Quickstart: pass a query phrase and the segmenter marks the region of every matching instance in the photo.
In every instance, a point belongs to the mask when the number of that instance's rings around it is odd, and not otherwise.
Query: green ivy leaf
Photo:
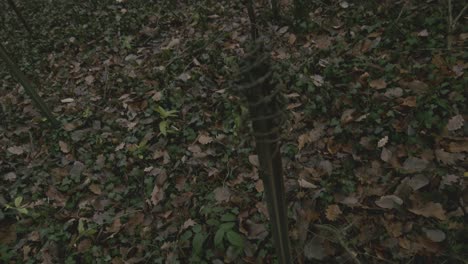
[[[84,221],[81,219],[80,218],[78,225],[78,231],[80,235],[85,231],[84,226]]]
[[[223,242],[223,240],[225,233],[226,230],[221,228],[219,228],[214,237],[214,245],[217,247],[221,247]]]
[[[165,136],[167,136],[167,125],[168,125],[167,121],[161,121],[159,124],[159,129],[161,133]]]
[[[220,225],[220,229],[228,230],[233,228],[235,225],[235,223],[231,222],[227,222],[229,223],[224,223]]]
[[[28,210],[25,208],[17,208],[17,211],[21,214],[26,214],[24,215],[28,214]]]
[[[15,207],[20,207],[22,202],[23,198],[24,197],[20,196],[16,198],[15,197],[14,203]]]
[[[203,247],[203,244],[205,240],[205,236],[201,233],[197,233],[194,237],[192,243],[193,249],[193,253],[196,255],[200,255],[201,252]]]
[[[238,247],[239,248],[243,248],[244,246],[244,240],[242,236],[236,232],[231,230],[230,230],[226,233],[226,237],[229,242],[234,246]]]
[[[228,213],[226,214],[225,214],[221,217],[221,221],[225,222],[229,222],[236,221],[236,216],[232,214]]]

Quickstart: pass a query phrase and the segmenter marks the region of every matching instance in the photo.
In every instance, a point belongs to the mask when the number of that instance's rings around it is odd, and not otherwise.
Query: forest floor
[[[30,79],[37,83],[41,96],[63,124],[61,128],[50,127],[31,102],[24,90],[9,74],[4,64],[0,63],[0,263],[275,263],[275,257],[250,126],[242,99],[231,93],[250,39],[247,9],[240,1],[150,1],[136,0],[74,1],[37,1],[16,1],[34,35],[29,35],[6,2],[0,3],[0,41]],[[269,45],[275,79],[284,86],[287,119],[282,139],[282,152],[292,248],[296,263],[467,263],[468,255],[468,183],[467,67],[468,22],[462,1],[315,1],[302,9],[311,16],[298,22],[286,1],[282,1],[282,20],[273,20],[268,5],[256,5],[258,29]],[[452,3],[450,16],[448,2]]]

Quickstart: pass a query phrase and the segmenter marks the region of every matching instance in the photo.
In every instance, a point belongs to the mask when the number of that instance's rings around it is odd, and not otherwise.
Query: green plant
[[[23,196],[19,196],[15,198],[13,205],[5,204],[6,209],[10,209],[15,210],[18,214],[17,218],[18,217],[25,215],[28,215],[29,212],[25,205],[22,205],[23,200]]]
[[[165,137],[169,133],[173,131],[169,130],[168,130],[171,124],[171,118],[176,116],[177,110],[166,110],[162,107],[161,106],[157,106],[154,110],[159,113],[161,118],[162,118],[162,121],[160,121],[159,126],[160,133],[164,135]]]

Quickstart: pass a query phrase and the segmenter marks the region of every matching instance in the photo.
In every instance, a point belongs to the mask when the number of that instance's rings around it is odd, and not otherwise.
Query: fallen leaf
[[[356,110],[354,109],[346,109],[342,114],[340,120],[342,125],[347,124],[354,120],[354,119],[353,115]]]
[[[383,196],[378,199],[380,200],[375,201],[376,205],[377,205],[382,208],[389,209],[397,208],[401,206],[403,204],[403,200],[399,197],[395,195],[386,195],[388,196]]]
[[[460,177],[456,175],[452,174],[450,174],[442,177],[442,179],[440,183],[440,187],[443,188],[445,186],[451,186],[456,183],[460,180]]]
[[[231,193],[228,187],[219,187],[215,189],[214,192],[215,199],[218,203],[227,202],[229,201],[231,197]]]
[[[447,128],[450,131],[455,131],[461,128],[464,124],[464,120],[462,116],[463,115],[457,115],[455,116],[454,116],[448,121]]]
[[[377,80],[373,80],[369,82],[369,85],[370,87],[378,90],[383,89],[387,87],[387,84],[384,79],[375,79]]]
[[[340,7],[344,9],[347,9],[349,7],[349,3],[346,1],[341,1],[340,3]]]
[[[320,161],[318,166],[322,171],[328,175],[331,175],[333,171],[333,165],[330,161],[326,160],[322,160],[324,161]]]
[[[429,179],[425,176],[421,174],[420,174],[413,177],[408,181],[408,185],[414,190],[416,191],[429,184]]]
[[[468,152],[468,140],[463,140],[465,141],[457,142],[453,142],[449,143],[448,150],[450,152],[456,153],[463,152]]]
[[[88,239],[84,239],[82,240],[81,240],[77,247],[77,252],[82,253],[86,252],[87,251],[91,248],[92,244],[92,240]]]
[[[264,224],[257,224],[250,220],[247,220],[245,223],[245,228],[247,232],[245,235],[250,239],[263,239],[268,236],[268,232]]]
[[[196,224],[198,224],[195,221],[190,218],[191,219],[186,220],[182,226],[181,230],[184,230],[195,225]]]
[[[427,167],[429,164],[429,162],[425,160],[418,158],[414,157],[410,157],[406,159],[403,165],[403,169],[409,173],[421,172],[422,171],[427,168]]]
[[[51,186],[49,186],[48,191],[47,189],[46,195],[49,199],[55,201],[54,206],[55,207],[63,207],[66,205],[67,197],[56,189],[55,187]]]
[[[435,151],[435,155],[438,161],[443,164],[446,165],[451,165],[455,164],[458,160],[463,160],[465,159],[465,155],[461,153],[453,153],[447,152],[442,149],[436,149]]]
[[[304,148],[302,147],[304,147],[307,142],[308,144],[309,138],[309,133],[307,133],[300,135],[298,138],[298,149],[300,150]]]
[[[211,143],[213,140],[213,138],[209,136],[203,135],[203,134],[199,136],[198,141],[200,143],[204,145]]]
[[[417,35],[421,37],[425,37],[429,36],[429,33],[427,29],[425,29],[419,32],[418,33]]]
[[[15,181],[17,177],[16,173],[14,172],[8,172],[10,173],[5,173],[7,174],[3,175],[3,179],[6,181]]]
[[[349,196],[349,197],[344,198],[340,203],[351,207],[356,206],[360,203],[359,202],[358,198],[353,196]]]
[[[432,217],[436,218],[440,220],[445,220],[446,218],[446,213],[441,204],[439,203],[430,202],[419,208],[408,209],[410,210],[409,211],[417,215],[421,215],[425,217]]]
[[[95,80],[94,76],[90,75],[86,76],[88,77],[85,77],[85,81],[87,85],[89,85],[93,84],[93,83]]]
[[[327,219],[331,221],[335,221],[342,213],[338,205],[334,204],[327,206],[327,208],[325,214]]]
[[[285,26],[281,28],[278,30],[279,31],[277,32],[281,35],[287,32],[288,30],[288,26]]]
[[[85,170],[86,166],[81,162],[79,161],[75,161],[70,171],[70,175],[72,178],[76,178],[80,177],[81,173]]]
[[[156,184],[155,183],[153,190],[151,194],[151,199],[150,199],[153,205],[156,206],[164,199],[164,192],[162,188]]]
[[[331,44],[331,39],[330,37],[325,35],[321,35],[320,37],[319,35],[315,41],[316,47],[319,49],[327,49]]]
[[[71,152],[70,151],[68,144],[63,141],[59,141],[59,146],[61,151],[66,154],[67,153]]]
[[[311,77],[313,82],[315,86],[319,87],[323,86],[324,82],[324,77],[320,75],[316,74]]]
[[[391,98],[398,98],[402,96],[403,94],[403,89],[401,88],[397,87],[395,88],[391,88],[387,90],[384,94],[386,97]]]
[[[427,238],[434,242],[441,242],[445,240],[446,238],[446,236],[444,232],[438,229],[432,229],[422,228],[422,229],[426,235]]]
[[[97,184],[93,184],[89,185],[89,187],[90,191],[97,195],[101,195],[102,193],[102,191],[99,185]]]
[[[308,241],[304,248],[304,255],[306,259],[311,260],[315,259],[316,260],[323,260],[327,255],[324,247],[322,242],[318,236],[314,236],[311,240]]]
[[[195,153],[201,153],[202,151],[200,146],[198,145],[191,145],[187,148],[190,152]]]
[[[415,96],[411,96],[409,97],[403,98],[403,100],[401,104],[401,105],[411,107],[415,107],[417,105],[416,98]]]
[[[23,147],[19,146],[12,146],[7,149],[7,151],[14,155],[20,155],[24,153],[24,151]]]
[[[384,147],[382,149],[380,158],[384,161],[386,162],[390,162],[392,158],[393,154],[390,150]]]
[[[159,91],[155,93],[154,94],[151,98],[156,102],[160,101],[162,98],[162,92]]]
[[[260,166],[259,162],[258,155],[249,155],[248,159],[249,159],[250,164],[258,168]]]
[[[165,48],[166,49],[170,49],[174,47],[179,45],[180,43],[180,39],[176,38],[175,38],[171,40]]]
[[[263,182],[262,180],[258,180],[257,182],[256,180],[255,187],[255,188],[259,193],[264,191],[264,187]]]
[[[425,83],[421,81],[417,80],[412,80],[414,81],[408,82],[401,81],[400,84],[401,85],[404,87],[408,88],[417,94],[421,94],[427,92],[429,88],[429,86]]]
[[[296,35],[295,35],[291,33],[290,35],[289,33],[288,42],[290,45],[291,45],[295,43],[296,39]]]
[[[384,137],[378,141],[378,145],[376,145],[380,148],[385,146],[388,142],[388,136],[386,136]]]
[[[64,98],[66,99],[62,99],[61,102],[64,103],[70,103],[74,102],[74,99],[72,98]]]
[[[185,82],[186,82],[191,79],[191,75],[189,73],[185,72],[181,74],[177,77],[177,79],[182,81]]]
[[[302,178],[301,177],[298,181],[299,186],[302,188],[308,189],[315,188],[319,187],[309,182]]]

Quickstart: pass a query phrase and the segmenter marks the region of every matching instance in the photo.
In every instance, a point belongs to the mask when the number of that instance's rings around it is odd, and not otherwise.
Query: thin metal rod
[[[52,125],[57,127],[61,124],[57,120],[44,102],[37,93],[33,85],[27,78],[20,70],[18,66],[12,61],[8,55],[6,50],[0,42],[0,57],[6,64],[11,74],[24,88],[26,92],[30,97],[36,106]]]

